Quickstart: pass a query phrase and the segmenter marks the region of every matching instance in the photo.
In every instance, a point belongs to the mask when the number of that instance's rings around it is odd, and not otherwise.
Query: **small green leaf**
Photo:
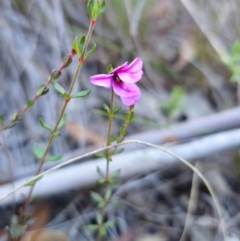
[[[34,105],[35,101],[33,100],[28,100],[26,104],[26,107],[29,108]]]
[[[63,156],[64,155],[58,155],[54,156],[50,156],[45,159],[48,161],[56,161],[60,160]]]
[[[101,224],[102,216],[102,214],[98,212],[97,212],[96,216],[96,220],[98,224]]]
[[[112,155],[116,155],[122,153],[124,150],[124,148],[120,148],[122,149],[116,149],[112,154]]]
[[[44,85],[40,85],[37,90],[37,94],[38,96],[42,96],[48,93],[49,92],[49,88],[48,87]]]
[[[104,12],[106,8],[106,4],[104,0],[103,1],[100,6],[100,11],[99,15],[103,13]]]
[[[130,122],[134,115],[134,112],[128,112],[130,113],[126,113],[125,117],[125,121]]]
[[[98,185],[99,184],[103,184],[106,183],[106,179],[104,178],[97,180]]]
[[[33,152],[35,156],[39,159],[41,159],[42,158],[44,154],[44,150],[39,144],[35,143],[33,147]]]
[[[121,136],[125,136],[125,130],[126,132],[125,127],[123,124],[120,128],[120,134]]]
[[[108,220],[108,221],[104,223],[104,226],[105,228],[109,228],[114,227],[116,221],[114,220]]]
[[[50,80],[51,82],[57,79],[61,76],[61,71],[56,69],[54,70],[53,70],[50,76]]]
[[[72,43],[72,47],[78,55],[80,55],[80,51],[78,45],[78,38],[80,37],[75,37]]]
[[[66,93],[64,88],[59,84],[55,81],[52,81],[52,85],[56,92],[57,92],[62,95],[64,95]]]
[[[98,208],[101,209],[105,206],[105,204],[104,200],[98,203]]]
[[[56,131],[56,132],[53,133],[53,136],[56,137],[61,136],[61,133]]]
[[[110,110],[109,106],[104,103],[103,105],[103,109],[108,113],[110,112]]]
[[[65,113],[62,117],[58,126],[58,130],[60,128],[65,124],[66,120],[66,115]]]
[[[100,10],[100,5],[99,0],[94,0],[93,3],[93,5],[91,11],[91,15],[93,20],[96,20],[98,18]]]
[[[78,42],[78,45],[81,52],[82,53],[85,42],[85,38],[86,39],[84,35],[82,36],[81,37]]]
[[[232,45],[231,48],[231,52],[234,54],[240,54],[240,42],[239,41],[235,41]]]
[[[90,192],[92,193],[90,194],[93,201],[98,203],[102,201],[103,201],[102,195],[101,197],[98,193],[94,192]]]
[[[122,106],[117,106],[113,108],[113,112],[115,113],[119,112]]]
[[[108,183],[114,185],[118,183],[116,179],[112,178],[109,178],[108,181]]]
[[[45,123],[42,118],[39,118],[39,122],[42,127],[46,129],[51,131],[52,129],[52,127]]]
[[[101,169],[97,166],[97,173],[102,177],[104,177],[104,174]]]
[[[42,179],[43,176],[41,176],[32,181],[27,182],[24,186],[32,186],[36,184],[34,183],[36,183],[41,179]]]
[[[129,121],[131,121],[132,120],[134,116],[134,112],[132,112],[134,111],[130,112],[130,116]]]
[[[94,156],[98,158],[99,158],[105,157],[105,154],[101,152],[97,153],[95,153]]]
[[[110,200],[108,199],[110,198],[112,194],[112,191],[109,187],[106,192],[106,200]]]
[[[91,224],[86,226],[89,231],[96,231],[98,229],[98,225],[94,224]]]
[[[87,5],[87,9],[90,17],[92,20],[92,10],[93,4],[93,0],[88,0]]]
[[[63,97],[65,100],[70,99],[70,96],[66,93],[64,93]]]
[[[95,51],[96,47],[96,43],[93,42],[93,45],[91,49],[84,55],[84,59],[85,59],[91,54]]]
[[[110,63],[106,68],[106,72],[109,74],[113,69],[112,65]]]
[[[109,140],[110,143],[112,143],[117,140],[117,137],[115,135],[113,138],[112,136]]]
[[[106,235],[106,230],[104,226],[99,229],[99,233],[100,237],[105,237]]]
[[[71,64],[72,62],[72,57],[68,55],[64,57],[61,65],[61,68],[65,68]]]
[[[121,169],[119,169],[110,174],[110,177],[118,177],[120,175],[121,171]]]
[[[77,98],[84,97],[88,95],[90,95],[88,94],[92,91],[90,90],[85,90],[81,91],[77,93],[72,95],[71,98]]]

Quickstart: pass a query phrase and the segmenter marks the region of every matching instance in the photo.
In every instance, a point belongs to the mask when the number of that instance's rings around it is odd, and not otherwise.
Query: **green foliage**
[[[53,70],[50,76],[50,80],[51,82],[57,79],[61,76],[61,71],[57,70]]]
[[[99,225],[101,224],[102,216],[102,214],[98,212],[97,212],[96,216],[96,220]]]
[[[33,152],[35,156],[39,159],[41,159],[43,157],[44,153],[44,149],[37,143],[35,143],[33,147]]]
[[[103,152],[98,152],[100,153],[95,153],[94,156],[98,158],[100,158],[105,157],[105,153]]]
[[[113,111],[115,113],[119,112],[122,106],[114,106]]]
[[[52,127],[45,123],[42,118],[39,118],[39,122],[42,127],[46,129],[51,131],[52,129]]]
[[[107,2],[103,1],[100,6],[100,14],[104,13],[104,12],[106,8],[106,3]]]
[[[102,177],[104,177],[104,174],[101,169],[97,166],[97,173]]]
[[[60,160],[63,156],[64,155],[56,155],[54,156],[50,156],[46,158],[46,161],[56,161]]]
[[[125,117],[125,121],[129,122],[133,119],[134,115],[134,112],[132,111],[133,112],[126,113]]]
[[[110,107],[106,104],[104,102],[103,107],[103,108],[108,114],[110,111]]]
[[[103,225],[99,230],[99,236],[101,237],[105,237],[106,235],[106,229]]]
[[[37,94],[38,96],[42,96],[48,93],[49,92],[49,88],[48,87],[44,85],[40,85],[37,90]]]
[[[72,57],[68,55],[69,56],[65,56],[62,62],[62,66],[60,67],[65,68],[68,66],[72,63]]]
[[[114,143],[112,142],[117,141],[117,137],[115,136],[114,136],[109,139],[109,143]]]
[[[121,149],[117,149],[113,151],[112,155],[116,155],[122,153],[124,150],[124,148],[119,148]]]
[[[89,231],[96,231],[98,229],[98,225],[94,224],[91,224],[86,226]]]
[[[103,201],[103,199],[101,195],[95,192],[91,192],[91,197],[94,202],[99,203]]]
[[[64,95],[66,92],[64,88],[59,84],[55,81],[52,81],[52,85],[55,91],[63,96],[64,96]]]
[[[104,223],[104,227],[107,228],[109,228],[114,227],[115,223],[115,220],[108,220],[108,221]]]
[[[168,100],[164,102],[160,103],[161,108],[162,108],[168,111],[169,115],[172,116],[175,111],[181,108],[183,97],[184,99],[185,93],[184,89],[180,86],[175,86],[172,90],[170,94],[170,96]]]
[[[77,98],[86,97],[88,95],[90,95],[88,94],[92,91],[90,90],[84,90],[79,92],[78,92],[72,95],[71,98]]]
[[[224,63],[228,68],[231,74],[230,81],[233,82],[238,82],[240,79],[240,41],[235,41],[232,45],[228,55],[228,59],[227,57],[225,61],[224,59]]]
[[[61,133],[60,133],[56,131],[56,132],[53,133],[53,136],[56,137],[61,136]]]
[[[109,200],[112,194],[112,192],[111,188],[108,187],[106,191],[106,200]]]
[[[114,177],[114,178],[119,176],[121,172],[121,169],[119,169],[110,174],[110,177]]]
[[[35,101],[33,100],[28,100],[26,104],[26,108],[29,108],[34,105]]]
[[[112,65],[110,63],[106,68],[106,72],[109,74],[113,69]]]
[[[126,133],[125,126],[123,124],[120,128],[120,134],[121,136],[125,136],[125,131]]]
[[[91,20],[95,20],[105,11],[106,5],[105,1],[101,1],[103,2],[101,4],[99,0],[88,0],[87,7],[88,13],[91,19]]]
[[[80,37],[75,37],[75,38],[72,43],[72,47],[75,51],[79,57],[81,56],[85,42],[85,38],[86,39],[84,35],[83,36],[82,35],[80,39]]]
[[[86,59],[90,54],[94,53],[94,52],[96,48],[96,43],[93,42],[93,45],[89,51],[84,55],[84,59]]]

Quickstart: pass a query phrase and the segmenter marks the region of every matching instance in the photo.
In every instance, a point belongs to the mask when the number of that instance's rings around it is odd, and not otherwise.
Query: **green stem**
[[[40,160],[40,162],[37,170],[35,176],[39,175],[41,171],[42,167],[45,162],[46,157],[49,151],[54,138],[54,134],[57,130],[60,122],[65,112],[67,106],[69,102],[69,100],[65,100],[61,110],[60,114],[56,123],[51,133],[45,150],[43,156]],[[70,96],[72,92],[75,83],[77,79],[79,73],[84,62],[84,56],[92,34],[93,29],[95,24],[90,21],[90,23],[84,47],[77,66],[67,94]],[[22,210],[22,216],[20,219],[23,224],[26,222],[24,213],[25,213],[30,203],[34,188],[36,184],[35,182],[31,187],[24,206]]]
[[[106,160],[106,171],[104,193],[104,204],[101,210],[101,221],[98,228],[98,234],[97,241],[101,241],[101,236],[100,231],[103,226],[107,203],[108,203],[107,192],[109,185],[109,170],[110,160],[111,154],[109,149],[107,149],[106,152],[105,156]],[[114,97],[114,92],[112,88],[111,93],[110,107],[109,114],[108,130],[107,137],[107,146],[111,145],[110,144],[111,133],[113,117],[114,115],[113,109]]]

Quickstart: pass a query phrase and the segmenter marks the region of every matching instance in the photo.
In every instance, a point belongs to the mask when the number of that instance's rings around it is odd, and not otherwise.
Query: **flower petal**
[[[119,71],[123,68],[127,66],[128,62],[126,62],[121,65],[113,69],[110,73],[110,74],[115,73],[118,71]]]
[[[113,78],[113,74],[98,74],[100,75],[95,75],[90,77],[90,81],[95,85],[102,86],[106,88],[111,88],[112,86]]]
[[[122,97],[130,97],[136,95],[140,91],[138,87],[136,86],[138,85],[132,84],[127,84],[123,82],[117,82],[113,81],[112,83],[113,85],[113,89],[115,93],[116,94]]]
[[[127,72],[118,72],[117,74],[120,79],[124,82],[126,83],[133,84],[137,82],[142,78],[143,72],[144,71],[140,71],[135,73]]]
[[[122,71],[127,72],[136,73],[142,71],[142,69],[143,63],[141,58],[139,57],[136,58],[136,59],[131,62],[128,66],[123,68],[121,71],[122,73]]]
[[[133,105],[134,104],[140,99],[141,95],[141,91],[139,90],[138,94],[137,92],[136,95],[129,97],[122,97],[122,96],[120,97],[123,104],[127,106]]]

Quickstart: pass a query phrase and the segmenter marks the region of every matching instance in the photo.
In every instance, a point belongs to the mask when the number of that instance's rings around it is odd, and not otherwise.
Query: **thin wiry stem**
[[[42,167],[45,162],[46,157],[49,151],[54,138],[54,135],[58,128],[60,122],[65,112],[67,106],[69,102],[69,99],[65,99],[65,100],[56,123],[50,135],[43,155],[41,159],[37,170],[35,176],[37,176],[40,174]],[[74,85],[76,82],[79,73],[84,62],[84,56],[86,52],[92,33],[95,24],[91,20],[90,23],[88,31],[82,53],[79,59],[78,65],[77,66],[67,94],[69,96],[71,95]],[[25,217],[24,213],[25,213],[30,203],[34,188],[36,183],[34,183],[31,187],[24,206],[22,210],[22,217],[20,218],[22,223],[25,223]]]
[[[107,193],[109,186],[109,167],[111,159],[111,156],[110,149],[107,149],[106,152],[105,156],[106,158],[106,171],[105,178],[104,195],[104,199],[103,197],[104,202],[103,206],[101,210],[101,221],[98,227],[98,234],[97,241],[100,241],[101,239],[101,230],[104,224],[104,220],[106,209],[106,208],[108,201]],[[108,112],[109,116],[108,130],[107,139],[107,146],[111,145],[110,144],[111,133],[113,117],[114,115],[113,109],[114,97],[114,92],[112,88],[111,93],[111,95],[109,113]]]

